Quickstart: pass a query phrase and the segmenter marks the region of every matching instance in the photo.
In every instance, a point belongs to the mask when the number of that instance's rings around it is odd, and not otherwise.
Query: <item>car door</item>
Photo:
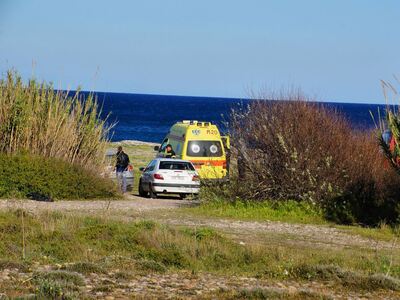
[[[142,175],[142,183],[149,183],[151,180],[154,169],[157,161],[156,160],[152,160],[145,169]]]

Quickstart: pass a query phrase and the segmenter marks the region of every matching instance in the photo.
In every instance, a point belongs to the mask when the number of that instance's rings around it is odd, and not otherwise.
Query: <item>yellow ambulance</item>
[[[221,136],[217,126],[208,122],[201,122],[184,120],[173,125],[161,145],[154,148],[158,152],[157,157],[167,157],[166,151],[167,145],[171,145],[176,158],[191,161],[195,167],[201,179],[224,179],[228,176],[227,159],[227,153],[230,147],[229,137],[225,136]]]

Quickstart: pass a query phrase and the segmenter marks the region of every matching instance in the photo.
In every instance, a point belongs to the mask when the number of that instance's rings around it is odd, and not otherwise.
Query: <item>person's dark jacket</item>
[[[121,152],[117,152],[117,156],[116,167],[117,171],[123,171],[128,167],[130,160],[128,155],[122,151]]]
[[[166,147],[166,148],[170,148],[172,150],[168,151],[166,150],[165,154],[165,158],[171,158],[176,156],[176,154],[173,149],[171,145],[169,143]]]

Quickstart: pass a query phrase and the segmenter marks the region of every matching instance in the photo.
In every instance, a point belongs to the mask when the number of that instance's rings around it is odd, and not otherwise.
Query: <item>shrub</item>
[[[58,159],[27,155],[12,155],[0,154],[0,197],[13,197],[30,198],[38,200],[65,199],[100,198],[115,197],[117,193],[114,183],[107,179],[99,177],[95,172],[99,170],[94,169],[93,171],[87,170],[82,167],[65,162]]]
[[[347,123],[338,115],[333,113],[328,109],[320,105],[306,101],[301,95],[296,95],[298,101],[266,101],[262,100],[252,102],[246,110],[233,112],[231,125],[233,141],[238,163],[238,169],[240,180],[245,180],[246,184],[242,184],[241,192],[248,198],[260,200],[269,199],[279,199],[310,200],[318,203],[327,197],[339,193],[341,188],[341,181],[347,180],[344,166],[347,162],[341,158],[342,150],[346,151],[351,138],[351,132]],[[287,100],[294,98],[289,96]]]
[[[71,96],[65,92],[54,90],[52,85],[44,83],[39,84],[32,78],[26,85],[16,72],[9,71],[5,79],[0,80],[0,152],[9,153],[18,153],[25,151],[32,154],[47,157],[54,157],[83,166],[89,166],[98,165],[103,159],[108,133],[110,128],[106,126],[106,121],[99,118],[100,111],[96,99],[90,94],[84,101],[78,92]]]
[[[36,296],[40,299],[64,299],[66,298],[63,292],[62,288],[59,283],[51,281],[45,280],[40,280],[36,291]]]
[[[239,198],[256,201],[268,199],[279,201],[290,199],[298,201],[307,201],[323,209],[329,218],[340,223],[359,223],[375,225],[383,221],[390,223],[396,222],[400,212],[396,199],[400,199],[400,179],[392,170],[385,168],[384,159],[377,146],[375,135],[370,132],[354,132],[343,116],[324,105],[311,102],[300,93],[290,93],[274,99],[288,101],[276,101],[264,100],[254,101],[245,109],[240,109],[232,112],[230,126],[233,143],[232,156],[232,166],[237,165],[237,171],[233,170],[231,184],[228,189],[218,186],[218,189],[231,199]]]
[[[400,283],[399,279],[381,274],[377,274],[367,275],[356,272],[344,270],[338,266],[326,265],[318,265],[314,266],[306,265],[302,265],[292,269],[292,277],[301,278],[309,280],[319,280],[334,281],[346,286],[358,289],[375,290],[379,289],[400,290]]]
[[[167,269],[164,264],[161,263],[153,260],[142,259],[138,261],[137,261],[136,265],[140,270],[147,271],[159,272],[162,273],[166,271]]]
[[[37,272],[33,274],[32,282],[37,286],[36,292],[36,296],[40,299],[59,299],[61,300],[74,299],[77,298],[73,296],[74,292],[79,291],[79,288],[84,285],[84,278],[79,274],[74,272],[70,272],[58,270],[57,271]]]
[[[97,273],[95,274],[106,273],[106,271],[100,266],[96,264],[89,262],[78,262],[68,265],[65,266],[61,269],[65,269],[65,270],[79,273],[84,274]]]

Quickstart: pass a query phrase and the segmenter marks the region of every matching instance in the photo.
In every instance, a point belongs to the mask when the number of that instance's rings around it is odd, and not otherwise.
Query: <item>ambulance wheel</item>
[[[139,182],[139,189],[138,187],[139,191],[139,196],[142,197],[146,197],[148,196],[148,192],[147,192],[143,189],[143,185],[141,179]]]
[[[154,192],[151,184],[149,184],[149,194],[150,198],[155,199],[157,198],[157,194]]]

